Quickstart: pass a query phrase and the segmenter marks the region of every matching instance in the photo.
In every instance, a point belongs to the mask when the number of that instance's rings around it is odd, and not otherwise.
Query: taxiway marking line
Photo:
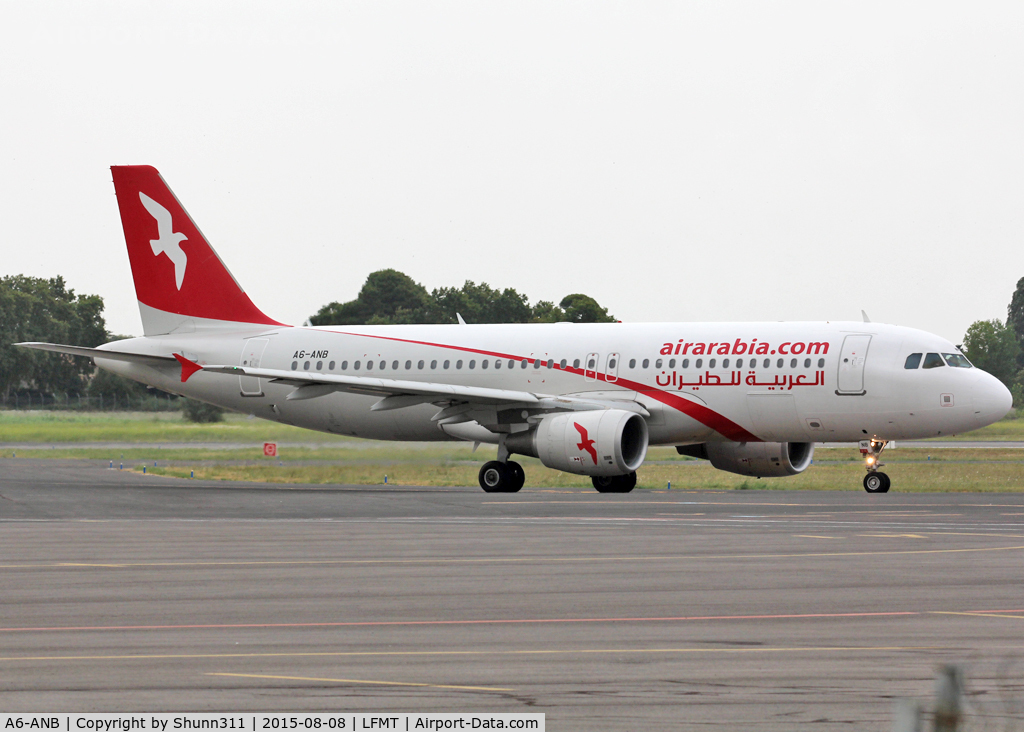
[[[771,653],[904,651],[945,650],[943,646],[810,646],[805,647],[726,648],[610,648],[562,650],[542,649],[499,651],[339,651],[300,652],[160,654],[81,655],[47,656],[10,656],[0,657],[0,662],[43,661],[161,660],[186,659],[274,658],[355,657],[401,657],[494,656],[632,654],[718,654]]]
[[[601,623],[618,622],[666,622],[734,620],[801,619],[882,617],[922,615],[922,611],[884,611],[880,612],[742,615],[710,616],[624,617],[496,619],[382,621],[357,621],[285,623],[218,624],[109,626],[10,627],[0,628],[0,632],[111,631],[142,630],[184,630],[207,629],[339,627],[435,626],[440,625],[471,625],[494,624],[500,625],[537,624]]]
[[[977,617],[1000,618],[1007,618],[1020,620],[1024,620],[1024,616],[1020,615],[1013,615],[979,611],[980,612],[963,612],[941,611],[931,611],[932,614],[951,615]]]
[[[0,565],[0,569],[100,568],[160,568],[193,567],[357,565],[395,565],[517,563],[637,562],[640,558],[646,561],[727,560],[744,559],[757,560],[789,558],[882,556],[904,555],[969,553],[1024,550],[1024,546],[1013,546],[951,549],[829,552],[801,553],[757,554],[622,556],[555,557],[551,556],[522,557],[454,558],[336,560],[288,560],[201,562],[164,562],[109,564],[82,564],[65,562],[48,564],[10,564]]]
[[[265,675],[230,673],[207,673],[203,675],[212,676],[246,678],[280,680],[286,680],[320,682],[411,687],[422,687],[444,689],[511,692],[515,689],[507,688],[449,685],[421,683],[385,681],[323,678]]]
[[[825,539],[829,539],[831,540],[838,539],[838,537],[825,536],[809,535],[793,535],[794,537],[799,538]]]
[[[917,534],[858,534],[856,536],[872,538],[908,538],[925,539],[929,537]]]

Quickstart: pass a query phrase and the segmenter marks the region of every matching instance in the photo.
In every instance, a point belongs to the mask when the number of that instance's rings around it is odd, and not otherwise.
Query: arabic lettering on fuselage
[[[786,355],[828,355],[830,344],[826,341],[787,341],[773,347],[769,342],[756,339],[746,340],[738,338],[731,342],[690,342],[681,338],[675,343],[664,343],[659,352],[660,355],[678,355],[689,356],[712,355],[773,355],[777,354]]]
[[[663,371],[655,377],[658,387],[671,387],[681,390],[688,388],[696,390],[702,387],[719,386],[738,386],[744,383],[749,386],[766,387],[770,390],[788,390],[800,386],[825,386],[825,373],[822,369],[814,371],[814,380],[810,381],[810,374],[776,374],[769,379],[766,375],[759,381],[757,371],[749,371],[744,379],[740,370],[734,370],[728,373],[729,380],[725,381],[722,375],[714,374],[709,371],[699,374],[697,381],[685,381],[685,375],[677,371],[667,372]]]

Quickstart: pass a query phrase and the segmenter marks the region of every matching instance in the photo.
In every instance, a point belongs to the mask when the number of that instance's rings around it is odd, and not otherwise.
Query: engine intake
[[[709,460],[716,469],[747,476],[762,477],[781,477],[800,474],[812,463],[814,443],[734,442],[711,442],[696,445],[677,446],[677,452],[681,454]]]
[[[511,452],[537,457],[547,467],[567,472],[591,476],[616,476],[630,474],[644,462],[648,445],[648,431],[646,423],[640,415],[623,410],[611,409],[557,414],[544,417],[532,431],[508,435],[505,439],[505,445]]]

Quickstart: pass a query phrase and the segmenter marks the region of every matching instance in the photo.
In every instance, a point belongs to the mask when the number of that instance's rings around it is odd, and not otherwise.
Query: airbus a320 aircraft
[[[598,492],[629,492],[650,445],[674,445],[681,454],[704,458],[718,469],[754,477],[793,476],[809,468],[815,441],[859,442],[865,455],[865,490],[885,494],[891,482],[880,470],[879,456],[889,441],[950,435],[988,425],[1004,416],[1011,407],[1011,394],[996,378],[974,367],[949,341],[916,329],[863,322],[437,325],[294,327],[272,320],[251,302],[153,166],[114,166],[112,172],[145,335],[92,348],[38,342],[18,345],[92,358],[99,367],[160,389],[270,420],[343,435],[386,440],[461,440],[497,444],[497,459],[482,466],[478,481],[487,492],[516,492],[524,485],[524,471],[511,455],[532,455],[551,468],[591,477]]]

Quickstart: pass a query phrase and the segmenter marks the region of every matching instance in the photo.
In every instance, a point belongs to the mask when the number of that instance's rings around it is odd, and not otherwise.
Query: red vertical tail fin
[[[155,168],[148,166],[112,166],[112,174],[145,334],[154,335],[185,329],[240,323],[279,325],[255,306],[222,262]]]

